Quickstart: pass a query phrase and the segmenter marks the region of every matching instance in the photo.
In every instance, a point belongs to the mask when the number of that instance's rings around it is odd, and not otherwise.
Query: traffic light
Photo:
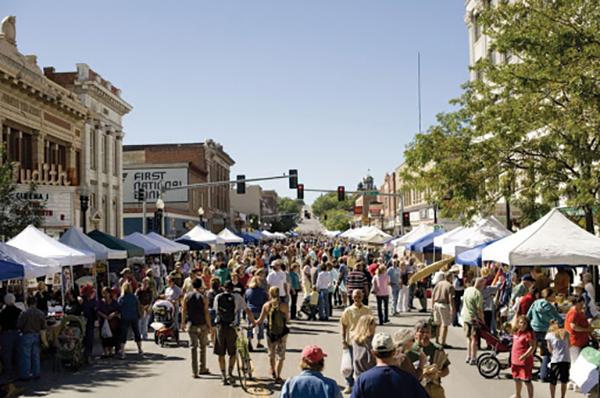
[[[410,212],[403,212],[402,215],[402,223],[403,227],[409,227],[411,226],[410,221]]]
[[[297,192],[297,199],[300,200],[304,200],[304,184],[297,184],[297,188],[296,186]]]
[[[236,184],[236,190],[237,194],[245,194],[246,191],[245,186],[245,175],[237,175],[236,178],[237,183]]]
[[[289,172],[289,188],[292,189],[296,189],[298,185],[298,171],[295,169],[290,169]]]
[[[345,187],[343,186],[338,186],[337,190],[338,200],[339,201],[344,201],[345,199]]]

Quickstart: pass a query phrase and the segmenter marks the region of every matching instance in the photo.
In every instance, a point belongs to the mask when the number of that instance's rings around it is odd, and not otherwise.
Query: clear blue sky
[[[333,189],[342,184],[353,190],[369,168],[377,184],[402,161],[403,149],[418,130],[417,93],[417,52],[421,51],[423,128],[433,123],[436,114],[449,109],[448,100],[459,95],[461,83],[468,79],[468,40],[464,20],[464,2],[460,0],[310,0],[292,1],[270,0],[165,1],[145,0],[105,0],[101,2],[2,0],[0,16],[17,15],[17,42],[22,53],[38,55],[40,66],[55,66],[58,71],[73,70],[77,62],[85,62],[123,91],[123,97],[135,108],[124,122],[127,144],[205,141],[209,137],[221,143],[236,163],[231,173],[251,177],[279,174],[296,167],[306,187]],[[295,196],[285,182],[264,182],[263,187],[277,189],[281,195]]]

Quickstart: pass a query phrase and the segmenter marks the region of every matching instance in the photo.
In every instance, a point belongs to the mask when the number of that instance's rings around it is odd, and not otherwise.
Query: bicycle
[[[246,389],[248,380],[253,380],[253,365],[249,350],[248,340],[245,332],[251,328],[247,326],[243,327],[239,326],[235,328],[237,333],[236,348],[236,365],[239,378],[242,388]]]

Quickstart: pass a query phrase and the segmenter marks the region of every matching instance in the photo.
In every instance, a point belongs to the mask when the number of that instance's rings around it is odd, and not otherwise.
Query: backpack
[[[223,293],[216,297],[217,303],[217,318],[216,320],[218,324],[228,326],[234,323],[235,319],[235,299],[232,293]]]
[[[289,333],[289,330],[286,325],[286,317],[284,313],[280,310],[278,305],[272,307],[269,312],[268,325],[268,336],[271,341],[276,342]]]

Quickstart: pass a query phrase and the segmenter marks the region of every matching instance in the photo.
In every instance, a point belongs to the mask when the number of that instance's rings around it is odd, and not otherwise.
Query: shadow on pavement
[[[58,371],[52,371],[50,361],[43,362],[42,378],[33,382],[16,384],[24,389],[24,394],[28,396],[46,396],[57,390],[67,390],[78,394],[93,393],[100,387],[110,386],[115,387],[128,380],[152,377],[158,375],[150,369],[155,368],[157,362],[166,361],[180,361],[184,358],[153,353],[149,353],[141,357],[137,354],[129,353],[124,360],[110,358],[99,360],[88,366],[74,372],[68,369],[62,368]]]

